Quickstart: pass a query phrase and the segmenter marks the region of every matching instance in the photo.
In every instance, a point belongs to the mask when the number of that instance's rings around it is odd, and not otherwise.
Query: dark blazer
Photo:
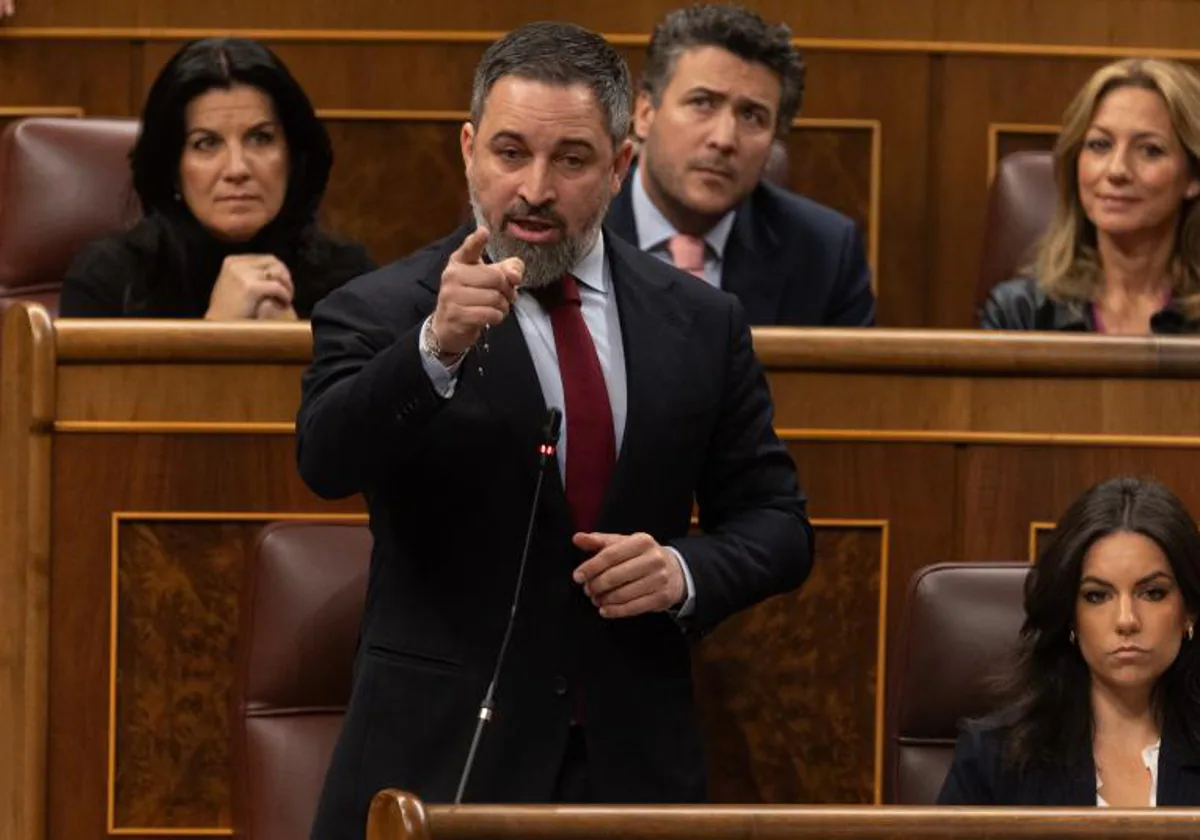
[[[979,312],[979,324],[982,329],[1015,330],[1096,332],[1091,306],[1085,302],[1060,302],[1050,299],[1034,277],[1021,276],[999,284],[992,289]],[[1150,326],[1153,334],[1182,334],[1200,332],[1200,324],[1189,321],[1177,302],[1173,302],[1151,317]]]
[[[965,727],[957,742],[954,759],[937,802],[944,805],[1085,807],[1096,805],[1096,770],[1091,749],[1086,750],[1068,766],[1054,767],[1039,766],[1018,770],[1003,762],[1004,729],[986,729],[973,724]],[[1163,806],[1200,806],[1200,758],[1178,727],[1166,727],[1163,732],[1159,760],[1157,804]]]
[[[734,611],[803,582],[811,566],[812,537],[791,459],[772,429],[772,403],[737,301],[606,234],[606,246],[620,318],[627,372],[628,404],[624,438],[597,530],[618,533],[646,532],[683,553],[695,581],[696,603],[686,634],[666,612],[606,622],[569,577],[584,557],[570,543],[573,525],[557,469],[548,467],[518,618],[498,689],[496,713],[485,732],[466,797],[469,801],[522,802],[550,800],[573,715],[582,714],[592,795],[607,802],[700,802],[705,794],[702,746],[693,706],[688,637],[702,634]],[[466,227],[420,252],[348,284],[319,303],[313,315],[314,363],[305,376],[297,425],[299,470],[310,487],[326,498],[365,493],[375,542],[352,696],[312,833],[316,839],[361,838],[370,797],[387,785],[414,791],[431,802],[452,800],[507,619],[536,476],[536,454],[546,407],[520,326],[512,316],[490,330],[487,349],[467,353],[451,400],[438,397],[421,365],[418,347],[419,326],[434,307],[442,269],[470,229]],[[694,497],[705,535],[688,535]]]
[[[751,325],[871,327],[875,322],[875,301],[861,237],[853,221],[826,206],[762,181],[738,208],[723,258],[722,289],[739,297]],[[611,229],[636,247],[638,239],[632,204],[632,183],[638,172],[631,170],[608,212],[606,222]]]

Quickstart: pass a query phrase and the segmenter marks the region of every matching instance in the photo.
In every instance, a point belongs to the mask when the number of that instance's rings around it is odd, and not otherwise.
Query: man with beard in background
[[[496,802],[689,802],[705,798],[703,752],[693,705],[688,636],[706,632],[732,612],[801,583],[811,567],[812,535],[791,459],[772,429],[772,402],[737,301],[602,231],[601,221],[629,166],[630,80],[624,61],[600,36],[570,24],[538,23],[516,29],[488,49],[476,71],[470,121],[462,127],[461,145],[476,223],[330,295],[313,311],[314,361],[306,376],[297,424],[299,471],[312,489],[327,499],[364,493],[375,543],[351,701],[327,777],[313,838],[362,838],[369,800],[382,787],[404,788],[434,802],[453,799],[509,618],[530,516],[535,516],[521,596],[488,727],[483,734],[464,800]],[[548,461],[538,510],[531,511],[546,417],[552,406],[565,414],[558,450]],[[689,534],[693,499],[699,503],[701,534]]]

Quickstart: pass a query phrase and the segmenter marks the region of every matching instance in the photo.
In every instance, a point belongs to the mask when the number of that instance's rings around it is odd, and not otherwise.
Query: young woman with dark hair
[[[1026,583],[1025,618],[1012,666],[996,680],[1001,703],[992,715],[966,724],[938,802],[943,804],[1084,806],[1200,806],[1200,647],[1193,637],[1200,604],[1200,538],[1195,521],[1174,493],[1158,482],[1121,477],[1101,483],[1078,498],[1063,515],[1046,550],[1037,559]]]

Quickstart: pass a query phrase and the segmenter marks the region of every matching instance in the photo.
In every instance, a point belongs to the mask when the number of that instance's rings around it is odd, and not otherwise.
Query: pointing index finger
[[[464,241],[457,251],[452,255],[451,260],[463,264],[472,265],[480,263],[482,255],[490,234],[489,230],[485,227],[477,227]]]

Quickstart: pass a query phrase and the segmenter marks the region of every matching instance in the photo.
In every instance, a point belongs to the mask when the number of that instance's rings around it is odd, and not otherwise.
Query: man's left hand
[[[653,612],[665,611],[682,603],[686,596],[686,582],[679,562],[674,553],[659,544],[647,533],[628,534],[581,533],[574,534],[573,543],[582,550],[596,553],[573,572],[573,580],[584,587],[585,592],[599,609],[600,615],[606,618],[625,618]]]

